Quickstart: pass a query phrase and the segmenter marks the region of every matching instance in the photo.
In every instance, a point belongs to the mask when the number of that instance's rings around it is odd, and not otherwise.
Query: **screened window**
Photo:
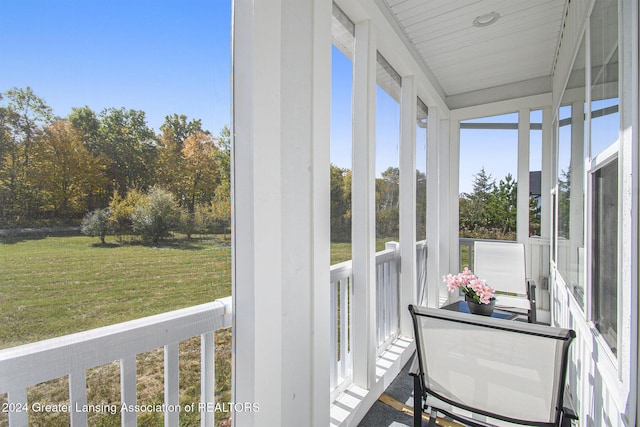
[[[590,36],[590,67],[591,71],[590,92],[591,97],[590,112],[589,158],[592,162],[592,171],[590,175],[591,217],[591,317],[597,329],[614,354],[617,355],[618,315],[618,229],[619,218],[617,141],[619,138],[620,126],[618,82],[619,78],[618,51],[618,2],[614,0],[596,0],[589,22]]]
[[[460,210],[459,225],[461,238],[476,238],[506,240],[516,240],[517,206],[517,187],[516,183],[518,151],[518,113],[502,115],[464,121],[460,123],[460,170],[459,174],[460,192],[459,202]],[[467,256],[463,253],[460,258],[464,262]]]
[[[418,97],[417,102],[416,133],[416,241],[426,240],[427,191],[427,119],[428,111],[426,106]]]
[[[617,335],[618,251],[618,163],[616,159],[592,173],[592,260],[592,317],[596,327],[613,352],[617,354]]]
[[[591,100],[591,125],[590,156],[592,160],[605,149],[618,139],[620,118],[619,111],[618,76],[618,16],[617,1],[613,0],[596,1],[590,20]]]
[[[400,127],[400,98],[401,80],[400,76],[379,52],[377,58],[376,120],[376,163],[375,167],[376,183],[376,200],[375,205],[377,250],[383,249],[386,241],[399,241],[399,149]]]
[[[529,236],[541,236],[541,210],[542,188],[542,110],[530,111],[530,127],[529,166]]]
[[[564,92],[558,113],[557,182],[555,209],[553,221],[557,231],[554,256],[558,272],[581,308],[589,307],[587,311],[603,339],[615,354],[617,354],[618,276],[618,168],[616,143],[619,138],[620,128],[618,80],[618,2],[614,0],[596,0],[586,32],[577,52],[576,58]]]
[[[351,259],[351,209],[352,147],[353,122],[352,115],[353,79],[354,25],[334,3],[333,8],[332,31],[333,36],[331,82],[331,94],[330,185],[331,209],[330,213],[331,239],[331,263],[333,264]]]
[[[585,45],[583,38],[571,72],[563,100],[564,106],[559,110],[558,180],[558,230],[557,265],[562,278],[580,306],[584,308],[585,270],[585,249],[584,244],[585,226],[585,190],[584,185],[586,128],[588,123],[585,119],[585,83],[586,68]]]
[[[571,149],[571,137],[572,133],[571,112],[572,108],[571,105],[560,107],[559,115],[557,162],[558,212],[558,238],[567,240],[569,239],[570,211],[570,203]]]

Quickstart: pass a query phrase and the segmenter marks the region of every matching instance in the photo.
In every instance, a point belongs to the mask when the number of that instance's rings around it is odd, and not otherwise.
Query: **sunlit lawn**
[[[0,348],[11,346],[107,325],[211,301],[231,294],[231,269],[229,237],[217,236],[202,239],[171,239],[157,248],[134,243],[120,244],[107,240],[107,245],[100,245],[97,239],[81,236],[71,237],[56,237],[0,243]]]
[[[188,240],[183,238],[169,239],[157,247],[131,242],[120,243],[109,237],[106,245],[99,244],[97,239],[82,236],[33,238],[0,241],[0,349],[147,316],[211,301],[231,294],[231,253],[229,235]],[[331,248],[331,264],[351,259],[351,243],[332,243]],[[376,251],[384,250],[384,239],[378,239]]]
[[[331,242],[331,265],[335,264],[352,259],[352,243],[343,243]],[[391,241],[398,241],[398,237],[394,238],[378,238],[376,241],[376,253],[385,249],[385,243]]]
[[[0,242],[0,349],[147,316],[207,302],[231,294],[231,254],[229,236],[222,235],[198,239],[170,239],[156,247],[134,243],[121,243],[109,238],[106,245],[100,245],[96,239],[81,236],[20,239]],[[163,351],[159,349],[138,356],[138,404],[161,404],[163,400]],[[199,402],[200,340],[196,338],[180,343],[181,404]],[[119,403],[119,366],[117,362],[88,370],[87,375],[87,390],[89,403]],[[230,366],[231,342],[229,330],[216,334],[216,393],[222,401],[230,401]],[[29,403],[68,404],[68,381],[64,378],[29,388]],[[68,425],[68,414],[40,413],[30,412],[30,425]],[[89,425],[120,425],[119,409],[117,414],[89,413]],[[158,425],[162,423],[162,413],[139,414],[139,425]],[[199,425],[199,414],[182,413],[181,425]],[[229,420],[226,414],[217,414],[217,425],[227,425]],[[7,414],[0,414],[0,426],[7,425]],[[7,398],[0,395],[0,402]]]
[[[143,245],[135,241],[121,242],[111,237],[104,246],[96,239],[83,236],[47,237],[33,237],[0,240],[0,349],[73,333],[212,301],[231,294],[231,248],[228,234],[195,239],[171,238],[157,246]],[[138,356],[138,403],[162,404],[163,399],[163,357],[162,348]],[[115,362],[87,371],[88,403],[119,402],[119,364]],[[197,338],[181,343],[181,404],[187,404],[199,401],[199,342]],[[221,331],[216,336],[216,393],[222,401],[230,400],[230,331]],[[68,380],[64,378],[29,388],[29,403],[68,404]],[[30,423],[41,425],[57,425],[68,423],[68,414],[30,413]],[[332,243],[331,248],[331,264],[351,259],[351,243]],[[120,414],[90,414],[90,425],[120,425]],[[162,414],[139,415],[139,425],[161,425]],[[199,423],[199,414],[181,414],[181,425],[195,425]],[[7,414],[0,414],[0,426],[7,425]],[[378,239],[376,251],[384,250],[384,239]],[[218,425],[228,425],[228,417],[218,417]],[[0,395],[0,403],[7,397]]]

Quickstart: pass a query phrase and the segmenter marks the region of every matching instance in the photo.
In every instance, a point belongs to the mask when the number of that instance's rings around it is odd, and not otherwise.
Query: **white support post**
[[[413,331],[411,316],[408,310],[408,304],[417,304],[416,265],[416,128],[417,106],[417,94],[414,76],[407,76],[402,78],[401,94],[400,129],[400,187],[399,191],[400,221],[399,227],[400,235],[400,279],[399,288],[400,336],[412,337]]]
[[[640,330],[640,320],[638,314],[640,299],[638,286],[640,258],[639,252],[640,228],[639,208],[640,202],[640,126],[640,85],[639,81],[640,57],[640,38],[639,34],[640,14],[640,5],[634,1],[622,1],[620,8],[620,26],[622,37],[620,48],[622,55],[621,63],[629,65],[622,68],[620,79],[621,95],[621,126],[619,162],[621,181],[622,200],[620,210],[629,214],[623,216],[620,227],[621,248],[628,248],[622,251],[620,283],[627,284],[636,284],[636,286],[622,286],[620,300],[624,302],[620,314],[622,331],[629,331],[627,336],[621,337],[622,347],[619,354],[629,354],[628,359],[623,361],[622,375],[629,378],[630,402],[635,401],[635,405],[629,405],[628,419],[634,420],[637,426],[640,421],[640,359],[639,352]]]
[[[137,404],[137,394],[136,383],[137,379],[136,374],[136,355],[133,355],[120,360],[121,403],[129,408]],[[124,427],[130,427],[137,426],[137,414],[135,410],[123,410],[121,413],[121,425]]]
[[[517,162],[518,166],[517,171],[517,200],[516,204],[517,210],[517,220],[516,227],[517,241],[524,244],[528,248],[529,226],[529,175],[530,151],[529,147],[530,143],[530,109],[520,109],[518,116],[518,158]]]
[[[355,24],[355,46],[353,96],[354,102],[353,108],[354,126],[352,192],[352,245],[354,301],[353,311],[353,383],[368,390],[375,382],[376,323],[375,292],[376,273],[375,266],[375,109],[376,71],[376,57],[375,34],[369,20]]]
[[[71,426],[85,426],[88,424],[87,411],[80,410],[87,404],[86,385],[86,371],[82,369],[69,375],[69,399],[71,407],[70,416]]]
[[[553,136],[552,121],[553,113],[552,108],[548,107],[543,109],[542,126],[542,153],[541,200],[541,237],[544,239],[550,239],[551,235],[551,197],[550,192],[553,187]]]
[[[439,308],[439,294],[441,278],[439,261],[441,256],[440,243],[441,239],[440,232],[440,212],[444,200],[440,198],[441,183],[440,178],[441,173],[439,156],[441,151],[439,136],[440,123],[439,114],[439,108],[434,106],[428,106],[427,140],[427,213],[426,217],[427,249],[427,294],[426,305],[433,308]]]
[[[454,273],[458,271],[460,262],[459,255],[459,178],[460,156],[460,120],[442,121],[447,124],[446,128],[448,133],[441,133],[440,137],[441,151],[442,156],[440,165],[447,169],[442,170],[442,176],[446,181],[442,182],[441,194],[439,199],[443,205],[441,213],[441,229],[443,234],[442,238],[443,240],[442,245],[447,247],[448,251],[448,256],[441,260],[444,272],[450,272]],[[445,128],[443,123],[441,130]]]
[[[584,260],[579,260],[579,248],[584,247],[585,199],[584,191],[585,155],[585,137],[584,132],[585,128],[584,124],[585,118],[585,98],[573,102],[572,107],[571,143],[570,184],[570,220],[569,224],[570,250],[570,265],[580,266],[583,269],[585,265]],[[570,277],[565,278],[572,283],[579,283],[579,275],[572,277],[574,273],[569,273]]]
[[[8,411],[8,420],[10,426],[28,426],[28,407],[27,392],[26,387],[18,390],[8,392],[7,398],[9,406],[12,410]]]
[[[178,407],[179,403],[179,343],[175,342],[164,346],[164,402],[168,407]],[[164,415],[164,424],[168,426],[178,425],[179,421],[179,412],[177,411],[167,410]]]
[[[233,423],[237,426],[325,426],[329,424],[330,397],[329,380],[330,343],[329,292],[329,135],[331,56],[331,3],[323,0],[277,0],[270,2],[236,0],[234,4],[233,89],[233,242],[234,371],[233,401],[259,405],[260,411],[234,412]]]
[[[214,420],[215,411],[211,410],[211,406],[215,404],[215,349],[214,332],[209,332],[201,335],[201,402],[203,406],[200,412],[201,416],[201,427],[214,427]]]

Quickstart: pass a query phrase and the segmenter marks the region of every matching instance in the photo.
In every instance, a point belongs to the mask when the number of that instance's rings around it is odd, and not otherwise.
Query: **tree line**
[[[517,184],[510,173],[498,182],[482,168],[474,175],[473,192],[461,194],[459,200],[459,215],[460,236],[465,237],[510,240],[516,240],[517,206]],[[376,179],[376,199],[375,203],[376,221],[376,236],[397,239],[399,235],[399,169],[391,166]],[[335,242],[351,242],[351,208],[352,174],[351,170],[331,164],[331,239]],[[426,197],[426,175],[417,169],[416,174],[416,228],[417,240],[423,240],[426,235],[427,202]],[[530,235],[540,235],[540,207],[536,198],[530,197]]]
[[[508,240],[515,240],[517,231],[516,227],[517,219],[517,184],[512,175],[509,174],[497,182],[482,167],[481,170],[473,176],[473,193],[461,193],[459,200],[459,215],[460,237]],[[529,221],[530,235],[540,235],[540,209],[537,198],[530,197],[529,208]]]
[[[399,184],[400,172],[398,167],[388,167],[375,182],[375,199],[376,233],[377,237],[399,239]],[[330,172],[331,226],[331,241],[336,242],[351,242],[351,234],[352,206],[351,202],[352,192],[352,171],[347,168],[340,168],[332,163]],[[416,174],[416,219],[417,235],[419,240],[424,239],[426,235],[426,175],[417,169]]]
[[[203,128],[201,120],[177,114],[167,115],[157,135],[148,125],[144,111],[121,108],[107,108],[97,113],[87,106],[74,108],[66,118],[56,117],[47,103],[28,88],[12,88],[0,94],[0,228],[55,224],[78,225],[84,217],[84,229],[91,233],[140,234],[154,240],[166,235],[168,229],[180,229],[188,235],[228,227],[230,220],[230,130],[225,126],[216,137]],[[474,176],[473,193],[460,195],[460,236],[510,239],[515,238],[517,185],[511,174],[497,182],[482,169]],[[399,169],[391,166],[376,179],[376,236],[397,238],[399,234]],[[338,242],[351,241],[351,170],[331,165],[331,240]],[[426,175],[418,170],[416,174],[418,236],[423,236],[426,219]],[[167,213],[160,231],[149,233],[155,226],[140,223],[154,210]],[[532,233],[539,232],[539,209],[533,198],[531,203]]]
[[[148,125],[144,111],[122,108],[107,108],[97,113],[87,106],[73,108],[68,117],[57,117],[43,99],[27,87],[10,89],[0,95],[0,228],[53,224],[76,225],[89,213],[102,209],[109,209],[111,215],[118,215],[127,200],[130,205],[134,199],[146,206],[161,194],[170,198],[184,221],[196,222],[228,226],[230,219],[230,130],[225,126],[216,137],[203,128],[201,120],[178,114],[167,115],[157,134]],[[112,221],[115,232],[123,232],[123,222],[126,215],[121,215]]]

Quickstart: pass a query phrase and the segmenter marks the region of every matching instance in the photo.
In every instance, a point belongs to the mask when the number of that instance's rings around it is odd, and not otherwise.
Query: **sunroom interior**
[[[398,0],[336,1],[329,6],[323,2],[281,2],[280,9],[236,2],[234,55],[235,229],[234,335],[236,368],[234,383],[236,400],[270,402],[260,414],[238,414],[244,425],[269,419],[281,424],[356,425],[413,354],[411,326],[406,308],[411,302],[439,308],[457,297],[448,293],[441,277],[468,265],[471,241],[460,232],[461,156],[465,131],[510,130],[515,136],[517,222],[512,240],[525,244],[528,277],[537,283],[537,319],[545,324],[576,329],[578,337],[572,351],[568,379],[572,398],[584,425],[633,425],[636,419],[637,349],[637,226],[637,5],[627,1],[464,2]],[[327,172],[334,159],[334,141],[345,121],[348,126],[352,260],[326,268],[334,222],[326,208],[333,203]],[[390,152],[380,121],[397,125],[397,139],[390,143],[396,151],[399,212],[397,242],[386,242],[381,251],[376,195],[381,159]],[[416,167],[422,163],[426,169],[426,215],[417,212]],[[539,215],[538,227],[531,227],[532,202]]]

